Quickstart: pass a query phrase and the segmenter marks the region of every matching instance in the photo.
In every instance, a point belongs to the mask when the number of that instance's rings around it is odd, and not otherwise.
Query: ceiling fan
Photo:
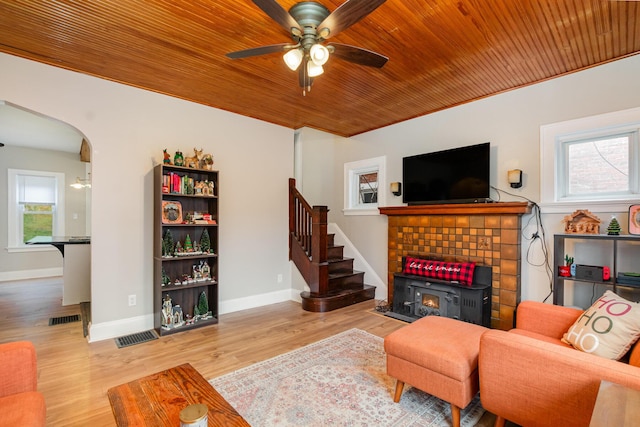
[[[323,66],[331,55],[344,60],[361,65],[380,68],[387,62],[388,58],[380,54],[359,47],[336,43],[323,44],[326,40],[351,26],[379,7],[386,0],[347,0],[332,13],[322,4],[312,1],[303,1],[294,5],[287,11],[274,0],[252,0],[256,5],[289,33],[294,42],[263,46],[227,53],[227,57],[237,59],[280,52],[286,52],[282,58],[291,70],[298,70],[299,82],[304,94],[309,91],[314,78],[323,73]]]

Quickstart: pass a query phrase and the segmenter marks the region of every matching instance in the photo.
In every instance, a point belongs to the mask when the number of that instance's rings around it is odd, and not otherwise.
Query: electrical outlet
[[[128,298],[128,305],[131,306],[135,306],[136,304],[136,296],[135,294],[133,295],[129,295]]]
[[[278,274],[277,277],[277,283],[282,283],[283,281],[283,276],[282,274]]]

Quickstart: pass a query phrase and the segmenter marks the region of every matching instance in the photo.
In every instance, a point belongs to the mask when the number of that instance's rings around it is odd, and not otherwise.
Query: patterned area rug
[[[358,329],[352,329],[293,351],[214,379],[209,381],[221,394],[253,427],[314,426],[366,426],[373,427],[386,426],[401,427],[448,426],[452,424],[449,404],[407,385],[399,403],[393,403],[395,380],[386,375],[386,360],[383,348],[383,339]],[[477,396],[461,414],[461,425],[467,427],[475,426],[484,411]]]

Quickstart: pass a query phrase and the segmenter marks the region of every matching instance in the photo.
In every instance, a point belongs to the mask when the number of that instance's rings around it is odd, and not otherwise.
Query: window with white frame
[[[385,156],[375,158],[347,163],[344,166],[344,211],[345,215],[379,215],[378,206],[384,206],[385,196],[385,192],[378,190],[386,188],[386,157]]]
[[[8,251],[38,250],[44,249],[39,246],[28,246],[25,242],[36,236],[45,236],[64,235],[64,174],[53,172],[26,170],[8,169]]]
[[[562,209],[568,206],[578,207],[581,203],[595,211],[612,209],[625,211],[629,203],[636,201],[640,195],[639,175],[640,171],[640,108],[628,110],[564,122],[541,127],[541,158],[542,204],[549,213],[555,207]]]

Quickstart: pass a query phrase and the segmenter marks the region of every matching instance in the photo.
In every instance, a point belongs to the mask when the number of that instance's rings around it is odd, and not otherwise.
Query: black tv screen
[[[403,202],[410,205],[442,203],[460,203],[483,202],[488,201],[490,196],[490,142],[480,144],[422,154],[403,158]]]

